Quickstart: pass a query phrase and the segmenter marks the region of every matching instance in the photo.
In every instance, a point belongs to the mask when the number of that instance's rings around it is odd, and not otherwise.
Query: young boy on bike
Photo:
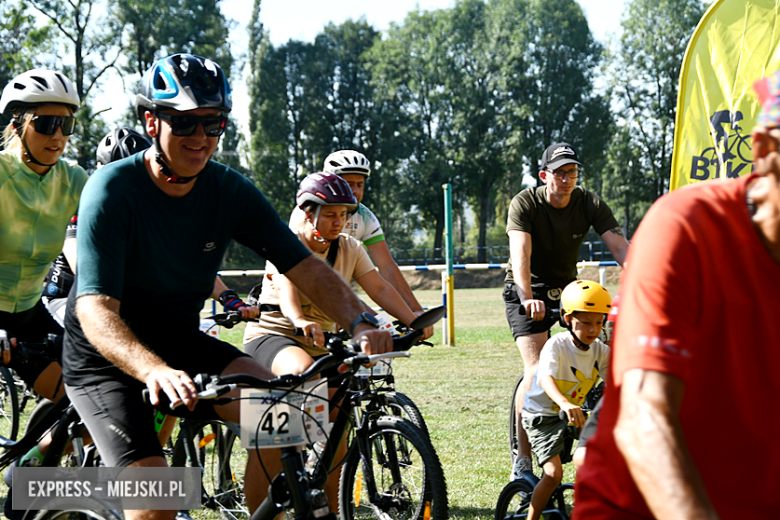
[[[554,490],[561,482],[563,473],[560,455],[564,447],[564,436],[569,422],[579,429],[586,423],[581,407],[589,391],[597,384],[599,378],[605,378],[608,366],[609,348],[598,338],[611,307],[611,297],[606,289],[598,283],[586,280],[578,280],[567,285],[561,296],[561,309],[568,331],[556,334],[546,342],[541,352],[538,366],[530,389],[526,394],[522,412],[522,425],[528,436],[532,450],[536,454],[538,465],[543,468],[543,476],[532,495],[528,518],[532,520],[538,519]],[[568,420],[560,420],[558,413],[565,410]]]

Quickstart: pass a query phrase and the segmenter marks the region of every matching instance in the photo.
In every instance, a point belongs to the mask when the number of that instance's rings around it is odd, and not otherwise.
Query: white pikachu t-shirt
[[[537,383],[541,375],[551,375],[561,392],[574,404],[582,405],[589,391],[602,379],[606,379],[609,361],[609,347],[597,338],[587,351],[582,351],[574,345],[570,332],[566,331],[552,336],[545,344],[540,354],[539,364],[530,389],[526,394],[522,413],[523,417],[548,416],[557,416],[560,408]]]

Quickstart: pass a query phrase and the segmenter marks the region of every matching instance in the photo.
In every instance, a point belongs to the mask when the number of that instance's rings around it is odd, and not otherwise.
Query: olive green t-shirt
[[[580,249],[585,236],[591,226],[600,235],[618,226],[611,210],[596,194],[579,186],[574,188],[568,205],[564,208],[556,209],[546,199],[546,186],[524,189],[513,198],[508,212],[507,231],[517,230],[529,233],[532,238],[531,269],[532,283],[541,283],[552,284],[565,283],[576,278],[577,274],[576,265]],[[506,282],[513,283],[512,258],[507,268]]]

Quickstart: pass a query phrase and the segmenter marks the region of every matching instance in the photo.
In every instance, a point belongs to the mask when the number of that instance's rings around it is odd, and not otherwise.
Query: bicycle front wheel
[[[511,482],[504,487],[497,501],[494,520],[517,520],[527,518],[533,487],[523,479]]]
[[[216,443],[218,451],[217,461],[212,461],[204,467],[205,474],[204,479],[210,481],[212,495],[223,519],[228,520],[243,520],[249,518],[249,513],[243,491],[244,481],[243,475],[247,460],[247,451],[240,448],[240,440],[236,432],[232,427],[238,425],[229,425],[223,424],[220,429],[219,438]]]
[[[41,510],[34,516],[34,520],[122,520],[123,516],[120,511],[106,510],[101,511],[82,509],[71,509],[67,510]],[[25,515],[24,520],[29,520]]]
[[[0,366],[0,436],[12,440],[16,440],[18,435],[19,425],[19,404],[17,390],[11,370],[4,366]]]
[[[430,440],[413,424],[408,421],[394,417],[380,417],[368,433],[369,453],[360,453],[359,439],[355,439],[351,445],[341,472],[339,491],[339,520],[417,520],[422,519],[445,520],[448,515],[446,484],[441,466]]]
[[[516,420],[517,409],[516,404],[516,400],[519,388],[524,378],[524,374],[521,374],[515,384],[510,403],[509,422],[509,440],[511,460],[513,464],[517,456],[518,450],[517,425]]]
[[[390,415],[410,420],[416,426],[427,436],[429,437],[428,429],[422,414],[417,406],[409,397],[402,393],[396,391],[392,391],[381,395],[384,400],[384,406]]]

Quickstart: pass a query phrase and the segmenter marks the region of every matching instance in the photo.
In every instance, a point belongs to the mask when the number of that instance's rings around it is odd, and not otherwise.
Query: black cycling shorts
[[[122,374],[124,377],[82,385],[66,385],[67,394],[87,427],[107,467],[123,467],[147,457],[163,455],[155,427],[155,412],[152,406],[143,401],[142,392],[145,387],[143,383]],[[189,337],[179,363],[174,368],[186,371],[192,378],[199,373],[220,374],[233,360],[246,355],[231,345],[199,332],[194,338]],[[183,405],[178,408],[170,415],[206,420],[219,419],[211,400],[199,401],[192,412]]]
[[[244,345],[245,352],[250,355],[263,367],[272,372],[273,362],[276,356],[285,349],[292,347],[300,348],[300,345],[294,340],[288,337],[274,334],[267,334],[253,339]],[[338,374],[338,365],[323,372],[322,377],[328,378],[328,384],[329,388],[337,388],[341,382],[340,378],[333,379],[334,376]]]
[[[548,332],[555,322],[551,320],[534,321],[520,313],[521,303],[514,283],[507,283],[503,292],[503,298],[505,302],[507,320],[514,338],[539,333]],[[544,301],[546,308],[560,308],[560,294],[569,282],[561,284],[532,284],[533,298]]]
[[[25,341],[35,343],[44,343],[48,334],[63,335],[63,329],[50,314],[40,299],[33,308],[17,313],[11,313],[0,311],[0,329],[6,330],[9,338],[15,338],[19,341]],[[61,358],[62,352],[53,353],[49,356],[38,353],[34,355],[20,356],[14,356],[13,349],[10,365],[29,386],[33,386],[38,377],[51,363],[58,362],[57,358]]]

